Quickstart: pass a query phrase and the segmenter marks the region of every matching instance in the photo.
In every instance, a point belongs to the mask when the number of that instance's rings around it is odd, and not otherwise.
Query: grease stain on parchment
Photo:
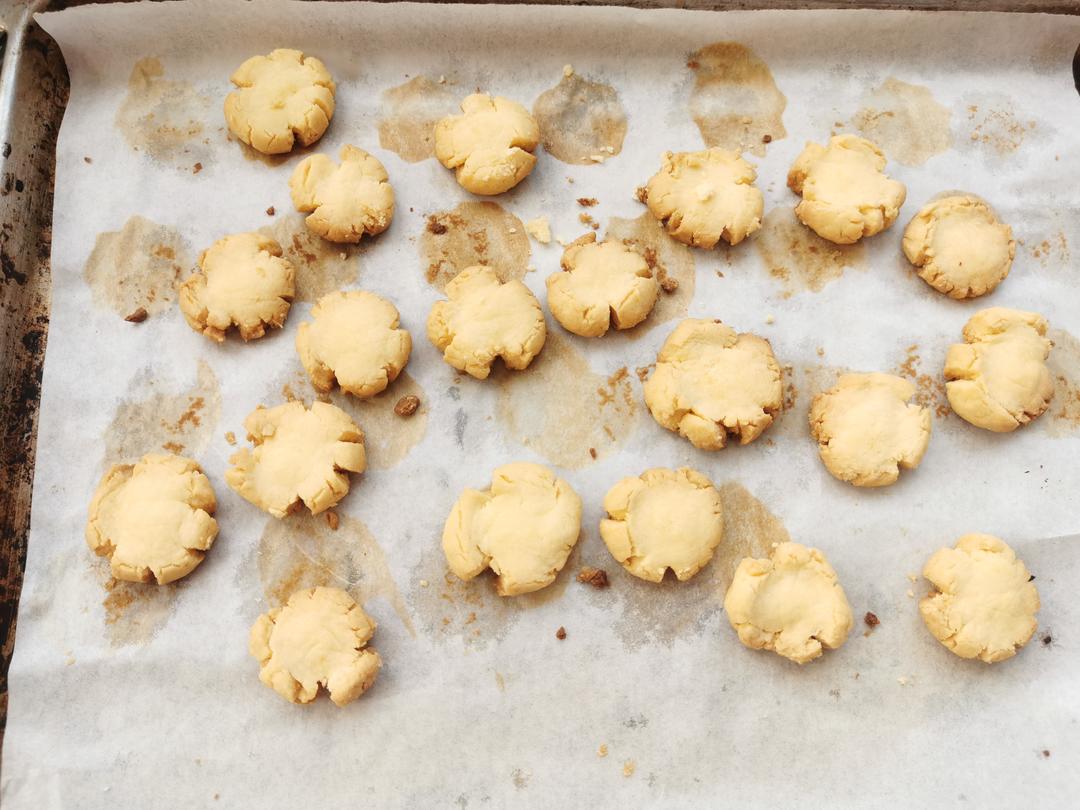
[[[962,122],[962,128],[959,134],[959,143],[967,142],[999,157],[1015,153],[1036,130],[1038,124],[1033,120],[1024,120],[1015,113],[1011,103],[1005,96],[998,98],[980,98],[977,103],[971,103],[966,106],[966,120]]]
[[[594,165],[596,156],[610,157],[620,154],[627,129],[627,117],[617,91],[610,85],[585,78],[575,72],[563,76],[558,84],[542,93],[534,104],[533,113],[540,130],[541,142],[546,152],[564,163],[578,165]]]
[[[349,245],[332,243],[311,232],[300,215],[291,215],[277,219],[271,226],[260,228],[259,232],[277,241],[283,250],[283,255],[296,269],[296,301],[313,302],[331,292],[344,289],[356,283],[359,276],[359,256],[367,245]]]
[[[704,47],[691,55],[687,65],[694,72],[694,85],[689,104],[692,117],[707,147],[717,146],[741,152],[747,151],[764,157],[767,143],[787,137],[782,118],[787,101],[777,87],[769,68],[752,50],[736,42],[718,42]]]
[[[840,278],[847,268],[863,270],[866,266],[865,245],[861,242],[854,245],[838,245],[824,239],[799,222],[791,208],[782,207],[770,210],[763,219],[761,229],[754,238],[753,243],[771,275],[783,284],[783,298],[789,298],[800,291],[819,292],[828,284]]]
[[[146,644],[162,629],[171,617],[180,591],[187,586],[186,578],[166,585],[128,582],[112,578],[108,559],[100,557],[93,562],[93,569],[105,592],[102,602],[104,610],[104,633],[112,648]]]
[[[1080,431],[1080,339],[1063,329],[1053,328],[1047,332],[1054,345],[1047,360],[1047,365],[1053,377],[1055,390],[1046,415],[1050,419],[1045,419],[1047,432],[1052,436],[1057,437],[1072,435]]]
[[[346,412],[363,431],[368,469],[383,470],[397,466],[426,435],[429,411],[426,390],[406,372],[402,372],[397,379],[383,392],[364,401],[337,389],[330,397],[331,401]],[[420,400],[420,407],[410,417],[401,417],[393,411],[400,398],[410,395],[415,396]]]
[[[210,153],[203,142],[203,121],[208,119],[212,99],[195,90],[190,83],[166,79],[164,68],[160,60],[154,57],[147,57],[136,61],[129,78],[127,93],[116,114],[115,125],[132,149],[141,152],[158,161],[180,163],[186,168],[199,161],[204,167],[209,161]]]
[[[952,143],[949,109],[937,102],[928,88],[890,77],[864,97],[862,106],[853,117],[852,124],[861,134],[881,147],[888,159],[909,166],[922,166],[929,158],[948,150]]]
[[[492,268],[501,280],[522,279],[526,273],[530,251],[529,242],[522,221],[495,202],[470,202],[461,203],[449,211],[439,211],[428,216],[425,228],[419,241],[419,249],[427,281],[441,291],[450,279],[469,266],[484,265]]]
[[[893,372],[916,385],[916,392],[912,400],[918,405],[929,409],[937,419],[944,419],[951,411],[946,392],[946,386],[943,373],[939,370],[932,374],[922,372],[919,344],[912,344],[905,348],[905,358]]]
[[[434,129],[437,122],[448,115],[460,113],[459,93],[446,82],[440,82],[424,75],[419,75],[400,85],[387,89],[382,93],[378,129],[380,147],[392,151],[408,163],[416,163],[435,156],[434,147]]]

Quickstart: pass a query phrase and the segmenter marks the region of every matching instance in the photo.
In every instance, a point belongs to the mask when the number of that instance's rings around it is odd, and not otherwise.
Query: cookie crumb
[[[578,581],[598,589],[604,589],[609,587],[609,581],[605,570],[589,566],[583,566],[576,577]]]
[[[326,521],[330,529],[334,531],[338,529],[340,522],[339,517],[335,511],[326,511]]]
[[[525,230],[536,242],[543,244],[549,244],[552,238],[550,226],[546,217],[539,217],[525,223]]]
[[[574,75],[574,69],[572,65],[566,64],[563,68],[563,75],[568,78]]]
[[[918,575],[913,573],[908,573],[907,577],[910,582],[914,583],[918,581]]]
[[[558,640],[564,640],[567,634],[564,627],[560,626],[556,632],[555,635]]]
[[[532,265],[528,265],[526,268],[526,273],[529,273],[536,272],[536,267]]]
[[[771,325],[775,323],[775,316],[772,314],[768,314],[765,318],[765,324]]]
[[[1048,758],[1052,755],[1051,754],[1050,750],[1044,748],[1041,752],[1042,757],[1044,758]]]
[[[88,164],[92,164],[92,158],[89,156],[84,156],[84,159],[83,157],[84,162]]]
[[[1029,577],[1028,582],[1031,582],[1035,580],[1036,578],[1037,577],[1033,574],[1032,573]]]
[[[425,579],[422,579],[418,582],[421,587],[425,588],[429,587],[430,582]]]
[[[873,628],[879,625],[880,621],[878,617],[872,612],[868,611],[864,616],[864,622],[868,627]]]
[[[622,772],[624,777],[628,778],[632,776],[636,769],[636,763],[632,760],[628,760],[624,762]]]
[[[1051,645],[1053,640],[1051,634],[1047,634],[1041,639],[1043,646],[1047,646]]]
[[[608,754],[608,746],[605,744],[600,744],[597,750],[597,756],[604,759]]]
[[[597,459],[597,452],[595,448],[591,447],[589,449],[589,453],[592,459]]]
[[[719,270],[715,270],[716,274],[718,278],[725,278],[725,276],[723,272]]]
[[[914,598],[915,596],[914,591],[910,589],[906,591],[906,595],[910,598]]]
[[[762,136],[762,142],[765,144],[771,143],[772,139],[773,139],[771,135],[767,133]]]
[[[440,84],[444,84],[446,83],[446,79],[445,75],[440,75],[438,79],[438,83]]]
[[[671,294],[677,291],[679,284],[678,280],[665,275],[660,281],[660,288],[666,293]]]
[[[235,446],[237,441],[234,431],[229,431],[224,434],[224,437],[227,443],[232,446]]]
[[[265,213],[269,216],[273,216],[277,213],[274,206],[270,206],[266,209]]]
[[[446,225],[439,221],[435,214],[428,217],[426,229],[434,235],[441,235],[446,233],[448,229]]]
[[[138,307],[138,308],[126,316],[125,316],[124,320],[131,323],[140,323],[145,321],[148,316],[147,310],[143,307]]]
[[[394,411],[398,416],[405,417],[411,416],[416,412],[420,405],[420,401],[418,397],[414,395],[407,395],[400,398],[394,406]]]
[[[203,168],[201,162],[197,162],[193,165],[192,172],[194,174],[198,174]]]
[[[582,197],[576,199],[579,206],[586,207],[592,207],[598,205],[598,200],[595,198],[590,198]]]
[[[575,182],[574,178],[570,176],[567,176],[566,179],[568,183],[568,184],[573,185]]]
[[[579,221],[583,224],[590,226],[593,224],[594,220],[588,213],[583,212],[579,214]]]
[[[819,357],[824,357],[825,353],[825,351],[823,347],[817,347],[816,352]]]
[[[592,154],[588,156],[588,159],[596,163],[603,163],[607,156],[603,154]]]
[[[639,202],[643,204],[647,203],[647,188],[644,186],[640,186],[635,189],[635,199]]]

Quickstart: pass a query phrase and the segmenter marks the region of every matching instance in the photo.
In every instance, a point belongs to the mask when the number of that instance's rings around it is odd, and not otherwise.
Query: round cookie
[[[436,157],[446,168],[455,169],[458,183],[469,192],[479,195],[496,195],[513,188],[530,174],[536,163],[534,152],[539,142],[539,129],[535,120],[521,104],[502,97],[476,93],[466,97],[461,104],[463,114],[447,116],[436,124],[434,136]]]
[[[1038,592],[1026,567],[1009,546],[997,537],[984,534],[968,534],[961,537],[953,548],[943,548],[934,553],[923,568],[923,575],[936,589],[919,602],[919,611],[928,629],[950,651],[963,658],[978,658],[987,663],[994,663],[1011,657],[1030,640],[1037,626],[1036,614],[1040,606]]]
[[[311,310],[313,321],[301,323],[297,332],[296,347],[302,363],[316,389],[324,393],[331,391],[335,382],[345,391],[361,398],[371,397],[381,392],[396,379],[408,361],[412,345],[410,333],[399,327],[399,313],[394,305],[375,294],[365,291],[337,291],[322,297]]]
[[[656,302],[660,286],[644,257],[621,242],[614,241],[596,242],[596,234],[590,233],[576,240],[565,248],[561,262],[562,270],[547,277],[548,305],[557,321],[568,331],[584,337],[600,337],[612,326],[619,330],[632,328],[646,319]]]
[[[429,339],[443,354],[444,360],[453,367],[481,380],[488,378],[495,357],[500,357],[509,369],[524,370],[541,350],[546,339],[546,325],[538,300],[522,282],[515,280],[501,282],[493,269],[483,266],[472,266],[462,271],[447,283],[445,290],[449,300],[437,301],[429,314],[427,329]]]
[[[321,687],[326,689],[331,700],[339,706],[345,706],[367,691],[374,683],[382,664],[377,650],[366,646],[374,634],[376,623],[345,591],[331,587],[316,587],[294,592],[285,605],[260,616],[252,627],[249,638],[249,652],[260,664],[260,681],[292,703],[307,704],[316,698]]]
[[[294,206],[299,212],[309,213],[305,221],[311,231],[330,241],[340,243],[358,243],[364,235],[374,236],[389,228],[394,212],[394,193],[383,164],[368,152],[347,144],[340,151],[341,164],[336,165],[327,155],[317,154],[308,156],[298,164],[289,181],[290,192]]]
[[[695,247],[712,248],[722,239],[733,246],[760,228],[763,209],[763,195],[753,183],[757,177],[754,168],[735,152],[715,147],[697,152],[665,153],[662,158],[662,167],[649,181],[645,189],[644,201],[653,215],[664,224],[669,234],[679,241]]]
[[[169,583],[184,577],[200,564],[218,534],[218,524],[212,516],[216,508],[216,499],[209,481],[195,461],[175,455],[147,454],[138,463],[115,465],[108,470],[92,497],[85,534],[88,545],[96,554],[109,558],[112,577],[123,581]]]
[[[199,256],[198,263],[201,272],[191,275],[179,288],[179,306],[190,327],[221,343],[228,329],[235,325],[245,341],[262,337],[267,327],[280,328],[286,319],[295,291],[295,270],[292,264],[282,256],[282,249],[276,241],[258,233],[242,233],[223,237]]]
[[[928,446],[931,429],[930,409],[909,403],[916,386],[901,377],[879,373],[841,375],[836,385],[814,398],[809,414],[811,435],[819,444],[819,454],[826,468],[834,477],[859,487],[877,487],[892,484],[898,479],[900,468],[913,469],[918,466]]]
[[[344,411],[331,404],[315,401],[309,410],[300,401],[292,401],[269,409],[260,406],[245,419],[244,426],[255,449],[242,448],[230,458],[231,467],[225,474],[227,484],[245,499],[276,517],[281,518],[305,505],[312,514],[317,514],[337,504],[349,491],[349,472],[362,473],[366,466],[363,433]]]
[[[748,647],[772,651],[801,665],[822,656],[823,648],[836,649],[845,642],[853,624],[850,605],[833,569],[821,551],[790,541],[775,546],[768,559],[745,558],[740,562],[724,600],[724,609],[741,642]]]
[[[946,393],[951,407],[959,416],[974,425],[995,432],[1010,432],[1036,418],[1046,410],[1054,394],[1054,382],[1046,363],[1053,342],[1045,337],[1049,324],[1037,313],[994,307],[977,312],[962,329],[965,343],[950,345],[945,362]]]
[[[265,154],[280,154],[290,152],[298,140],[304,147],[315,143],[327,129],[335,109],[335,85],[329,72],[320,60],[293,49],[276,49],[268,55],[249,58],[231,75],[231,81],[238,89],[227,94],[224,107],[225,118],[230,131],[242,142]]]
[[[839,244],[852,244],[864,237],[874,235],[889,227],[895,220],[906,198],[906,186],[884,174],[886,157],[874,143],[850,134],[832,136],[827,147],[809,142],[788,173],[788,186],[803,198],[794,211],[798,219],[826,240]]]
[[[685,437],[700,450],[720,450],[726,445],[728,433],[739,438],[740,444],[749,444],[770,425],[782,405],[781,371],[768,341],[755,335],[737,332],[718,321],[699,319],[686,319],[680,323],[664,343],[657,357],[656,369],[644,384],[645,401],[653,416],[660,425]]]
[[[610,517],[601,521],[600,534],[612,556],[631,573],[640,578],[660,583],[669,567],[680,581],[688,580],[710,561],[723,536],[723,509],[719,493],[705,475],[688,468],[670,469],[656,468],[615,483],[604,498],[604,508]]]
[[[1009,274],[1016,247],[1010,226],[1000,222],[986,203],[973,195],[957,195],[934,200],[923,207],[909,223],[903,236],[902,247],[907,258],[917,269],[918,275],[933,288],[955,299],[974,298],[991,292]]]
[[[446,519],[442,539],[442,547],[451,571],[463,580],[471,580],[489,566],[496,575],[496,590],[503,597],[536,591],[552,583],[564,565],[579,536],[582,506],[580,498],[566,482],[541,465],[519,462],[501,466],[493,471],[491,488],[483,491],[465,489]]]

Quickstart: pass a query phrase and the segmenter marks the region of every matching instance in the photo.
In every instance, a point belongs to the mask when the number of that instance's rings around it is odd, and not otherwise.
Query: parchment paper
[[[32,531],[14,656],[3,764],[4,807],[507,806],[1069,806],[1080,787],[1080,641],[1076,384],[1080,379],[1080,293],[1073,255],[1080,241],[1076,127],[1080,105],[1068,68],[1080,21],[1064,17],[843,12],[707,13],[621,9],[218,2],[86,6],[40,17],[64,50],[73,87],[58,146],[53,254],[54,294],[40,423]],[[787,135],[753,147],[768,211],[778,211],[771,255],[761,235],[732,250],[693,251],[695,287],[688,311],[767,336],[789,371],[791,409],[754,445],[705,455],[656,425],[644,409],[636,369],[648,366],[674,319],[631,337],[578,340],[557,329],[535,370],[479,382],[456,376],[424,338],[426,313],[440,292],[425,279],[433,243],[426,217],[470,199],[434,160],[409,163],[379,143],[385,91],[423,75],[456,98],[480,86],[528,103],[563,79],[563,66],[616,90],[629,122],[621,152],[596,165],[567,165],[543,153],[531,178],[497,202],[522,222],[544,214],[566,242],[586,231],[581,211],[606,226],[644,213],[633,192],[657,169],[662,151],[703,146],[689,104],[705,60],[742,50],[696,51],[719,41],[741,43],[768,67],[746,60],[748,88],[732,88],[722,110],[747,105],[747,131],[778,114]],[[415,341],[408,372],[426,406],[410,423],[387,414],[403,387],[372,411],[354,411],[384,463],[353,482],[336,532],[298,516],[277,524],[224,485],[231,432],[256,405],[310,397],[292,339],[311,303],[297,302],[282,332],[255,343],[214,345],[185,325],[168,290],[145,279],[188,273],[198,252],[224,234],[289,222],[288,175],[298,160],[249,160],[221,127],[228,74],[247,57],[282,45],[320,55],[338,80],[338,112],[318,152],[356,143],[384,161],[398,195],[393,228],[346,258],[300,243],[327,278],[308,272],[309,293],[323,283],[370,289],[395,301]],[[1054,326],[1057,397],[1049,413],[1015,435],[995,436],[940,414],[923,466],[883,491],[859,491],[828,476],[804,425],[810,398],[841,369],[903,371],[918,377],[925,402],[941,407],[940,364],[968,316],[986,304],[1039,310]],[[204,564],[176,588],[106,591],[107,571],[82,542],[87,501],[107,464],[173,444],[202,462],[218,494],[221,534]],[[556,464],[585,500],[583,539],[555,587],[536,596],[500,602],[487,579],[448,583],[437,538],[460,489],[487,486],[493,466],[518,458]],[[380,623],[374,642],[387,663],[374,689],[350,707],[290,705],[260,683],[246,644],[250,624],[291,586],[321,579],[351,588]],[[1006,537],[1036,575],[1042,601],[1038,634],[1016,659],[991,667],[953,657],[927,633],[916,613],[926,583],[910,581],[930,553],[972,530]],[[804,667],[741,647],[718,604],[739,555],[785,535],[826,550],[860,620],[845,646]],[[691,464],[724,487],[730,535],[711,566],[690,583],[655,586],[628,576],[610,559],[596,532],[603,494],[614,481],[648,467]],[[805,141],[861,127],[876,130],[909,194],[897,225],[850,256],[821,258],[783,219],[795,203],[784,175]],[[983,194],[1021,240],[1012,274],[989,299],[957,304],[933,292],[907,268],[898,247],[903,226],[928,198],[950,188]],[[535,267],[524,279],[540,297],[562,251],[508,233],[468,237],[462,247]],[[613,584],[602,592],[573,580],[583,563],[605,567]],[[663,255],[688,297],[687,252],[667,246]],[[151,315],[142,325],[124,322],[122,308],[141,295]],[[119,290],[109,271],[134,267],[147,277]],[[864,637],[864,611],[882,622]],[[888,134],[895,119],[917,124]]]

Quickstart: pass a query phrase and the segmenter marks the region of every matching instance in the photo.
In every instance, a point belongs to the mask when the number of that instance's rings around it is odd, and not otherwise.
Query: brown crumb
[[[825,351],[823,347],[817,347],[816,352],[819,357],[824,357],[825,353]]]
[[[576,199],[578,204],[583,207],[592,207],[598,205],[598,200],[595,198],[589,198],[584,197]]]
[[[628,760],[624,763],[622,772],[623,776],[628,778],[632,776],[636,769],[636,763],[632,760]]]
[[[394,406],[394,411],[398,416],[405,417],[411,416],[416,412],[420,405],[420,401],[418,397],[414,395],[407,395],[400,398]]]
[[[555,634],[556,638],[560,640],[564,640],[567,634],[564,627],[560,626]]]
[[[1051,754],[1050,750],[1046,749],[1043,749],[1041,753],[1044,758],[1048,758],[1052,755]]]
[[[193,165],[192,172],[194,174],[198,174],[203,168],[201,162],[197,162]]]
[[[605,570],[589,566],[583,566],[577,576],[577,580],[582,583],[590,585],[595,588],[602,589],[609,587],[609,581]]]
[[[647,190],[645,186],[640,186],[635,189],[635,199],[639,202],[643,204],[647,203]]]
[[[124,318],[125,321],[133,323],[140,323],[145,321],[148,316],[147,310],[143,307],[139,307]]]
[[[266,209],[265,213],[269,216],[273,216],[277,213],[274,206],[270,206]]]
[[[335,531],[338,529],[340,522],[339,517],[335,511],[326,511],[326,521],[331,530]]]
[[[677,291],[680,282],[677,279],[665,276],[661,279],[660,284],[661,289],[666,293],[671,294]]]
[[[83,156],[85,157],[83,158],[85,163],[90,164],[93,162],[91,157],[87,156]]]
[[[766,144],[770,143],[772,141],[772,137],[771,135],[766,133],[762,137],[762,142]]]
[[[608,746],[605,744],[600,744],[597,750],[597,756],[604,759],[608,754]]]
[[[697,70],[700,65],[696,60],[691,60],[687,62],[687,67],[692,70]]]
[[[1047,634],[1041,639],[1043,646],[1047,646],[1051,645],[1053,640],[1051,635]]]
[[[234,446],[237,442],[236,437],[234,432],[229,431],[224,434],[224,437],[227,443]]]
[[[589,449],[589,453],[592,459],[597,459],[597,452],[595,448],[591,447]]]
[[[579,221],[583,224],[591,226],[594,222],[593,218],[587,213],[583,212],[579,214]]]
[[[864,617],[864,621],[867,626],[871,628],[878,626],[880,622],[879,618],[872,612],[867,611]]]
[[[426,228],[429,232],[436,235],[441,235],[446,233],[448,229],[446,225],[439,221],[435,214],[428,217]]]

